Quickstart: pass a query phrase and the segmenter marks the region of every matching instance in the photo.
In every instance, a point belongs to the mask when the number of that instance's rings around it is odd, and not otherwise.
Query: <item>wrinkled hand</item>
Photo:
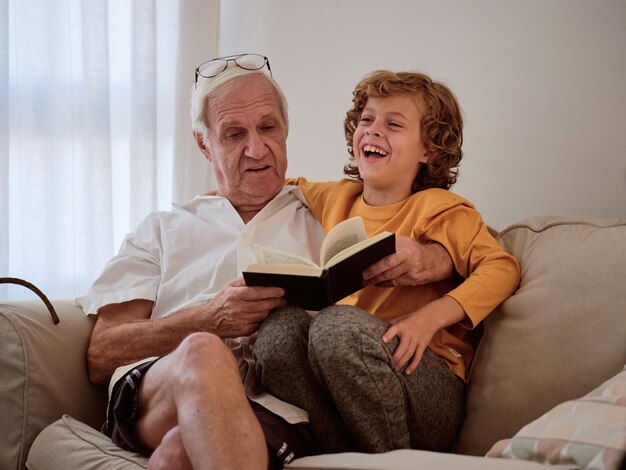
[[[223,338],[230,337],[248,336],[256,331],[262,322],[274,308],[285,306],[284,289],[272,287],[252,287],[246,286],[245,281],[241,277],[227,283],[221,291],[209,302],[205,306],[205,313],[210,322],[209,330]]]
[[[371,266],[362,273],[366,285],[375,285],[379,287],[410,286],[417,286],[447,279],[453,275],[453,266],[450,256],[444,248],[437,243],[422,244],[406,236],[397,236],[396,241],[396,253],[388,256]]]

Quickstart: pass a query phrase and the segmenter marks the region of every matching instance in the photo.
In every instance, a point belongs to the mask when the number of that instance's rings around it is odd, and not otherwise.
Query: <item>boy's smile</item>
[[[353,147],[355,151],[355,160],[364,183],[364,198],[369,205],[386,205],[401,201],[412,194],[412,186],[421,165],[427,161],[427,152],[421,138],[422,99],[416,95],[405,94],[379,98],[369,98],[363,111],[357,128],[353,137]]]
[[[362,148],[362,153],[365,159],[384,157],[388,156],[389,152],[376,146],[369,144],[365,144]]]

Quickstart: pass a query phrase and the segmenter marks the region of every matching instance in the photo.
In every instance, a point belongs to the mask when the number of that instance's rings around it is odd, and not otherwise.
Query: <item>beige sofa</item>
[[[583,396],[600,386],[585,404],[619,405],[626,409],[626,318],[626,220],[579,220],[539,216],[514,225],[500,232],[499,243],[520,261],[523,276],[518,291],[487,319],[472,371],[464,422],[454,454],[404,450],[375,455],[353,453],[307,457],[288,464],[290,469],[529,469],[551,468],[545,463],[529,461],[547,455],[568,469],[586,465],[571,463],[575,459],[590,461],[602,449],[595,461],[616,462],[626,443],[624,426],[617,409],[598,417],[592,414],[575,414]],[[86,377],[85,352],[92,323],[72,301],[53,302],[62,321],[54,326],[44,305],[40,301],[0,303],[0,469],[133,469],[146,468],[146,458],[117,448],[98,430],[105,412],[105,388],[91,385]],[[568,435],[550,435],[550,423],[564,417],[578,422],[567,424]],[[593,420],[595,426],[585,431],[587,442],[570,430]],[[491,451],[493,455],[518,458],[484,458],[496,442],[516,436],[512,441],[501,442]],[[570,407],[570,411],[545,414],[559,404]],[[569,435],[581,448],[562,447]],[[542,415],[525,433],[517,431]],[[544,443],[561,446],[557,453]],[[565,424],[552,427],[561,432]]]

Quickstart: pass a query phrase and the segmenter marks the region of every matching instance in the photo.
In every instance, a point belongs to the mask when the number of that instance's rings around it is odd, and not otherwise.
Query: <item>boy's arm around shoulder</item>
[[[456,201],[433,215],[425,226],[425,233],[428,239],[441,243],[451,256],[455,269],[465,280],[448,294],[462,306],[466,313],[466,318],[462,324],[469,328],[473,328],[501,303],[514,293],[520,282],[520,268],[517,259],[502,249],[473,205],[462,198],[455,196]]]
[[[460,285],[448,294],[460,304],[466,313],[466,319],[463,324],[467,327],[474,328],[500,304],[515,292],[519,285],[520,279],[520,267],[517,259],[502,249],[484,225],[484,227],[475,239],[464,266],[457,266],[457,270],[465,268],[468,270],[461,274],[466,278]]]
[[[298,186],[306,200],[308,206],[314,216],[322,225],[325,232],[327,233],[336,225],[340,222],[348,218],[354,200],[362,193],[362,183],[358,181],[345,179],[336,181],[318,182],[310,182],[304,177],[286,179],[285,184]]]

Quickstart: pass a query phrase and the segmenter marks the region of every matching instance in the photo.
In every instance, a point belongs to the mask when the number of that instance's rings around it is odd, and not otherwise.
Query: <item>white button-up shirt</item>
[[[226,198],[214,196],[200,196],[167,212],[155,212],[146,217],[134,232],[126,236],[118,254],[109,261],[86,295],[78,298],[77,302],[87,314],[97,314],[98,309],[105,305],[139,299],[154,300],[151,319],[160,318],[185,308],[203,303],[214,297],[227,282],[240,276],[243,268],[256,261],[252,244],[271,246],[306,257],[318,263],[321,244],[324,234],[320,225],[310,212],[304,198],[297,187],[285,186],[275,198],[246,224]],[[253,360],[250,348],[254,338],[225,339],[238,360],[247,395],[291,422],[306,420],[306,413],[271,396],[261,393],[254,374]]]

